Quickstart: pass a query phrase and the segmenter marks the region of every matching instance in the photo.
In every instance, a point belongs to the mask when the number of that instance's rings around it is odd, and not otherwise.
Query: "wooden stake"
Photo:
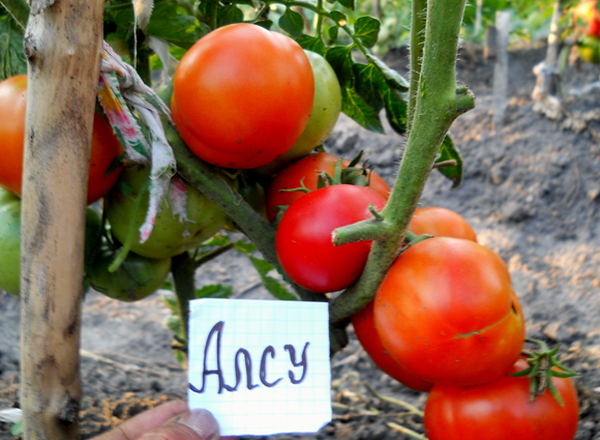
[[[510,27],[510,11],[498,11],[496,14],[496,56],[494,70],[494,129],[496,132],[502,129],[504,123],[504,119],[507,102],[508,78],[508,42]]]
[[[24,418],[24,439],[78,439],[78,419],[80,395],[79,356],[81,305],[83,285],[83,257],[86,197],[92,127],[101,47],[103,0],[31,0],[31,11],[24,42],[29,71],[23,182],[21,261],[21,402]]]

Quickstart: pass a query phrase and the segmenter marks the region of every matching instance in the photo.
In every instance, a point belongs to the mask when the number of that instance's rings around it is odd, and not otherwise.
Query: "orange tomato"
[[[20,75],[0,81],[0,153],[3,157],[0,161],[0,187],[20,197],[22,180],[25,127],[27,75]],[[114,160],[123,152],[123,148],[114,134],[109,124],[99,115],[95,113],[91,152],[87,203],[92,203],[107,194],[116,182],[121,172],[121,167],[108,173],[110,167]]]

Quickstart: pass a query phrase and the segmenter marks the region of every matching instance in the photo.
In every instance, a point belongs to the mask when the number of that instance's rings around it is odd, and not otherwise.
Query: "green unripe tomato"
[[[335,73],[330,64],[319,54],[305,50],[307,56],[312,67],[315,80],[315,91],[312,111],[307,125],[300,137],[291,149],[281,156],[265,166],[256,169],[257,173],[265,175],[275,174],[289,164],[309,154],[329,137],[338,119],[342,105],[341,89]]]
[[[122,264],[113,274],[107,270],[115,258],[116,253],[104,246],[96,261],[85,269],[90,281],[91,286],[96,290],[111,298],[129,302],[140,300],[150,295],[162,286],[171,268],[171,258],[162,259],[146,258],[130,252]]]
[[[134,212],[135,201],[149,178],[150,168],[131,167],[122,174],[121,179],[109,194],[105,208],[113,235],[122,243],[126,242],[131,220],[135,223],[135,229],[131,251],[148,258],[163,259],[174,256],[199,245],[212,236],[222,228],[227,216],[207,198],[187,183],[183,183],[188,191],[187,210],[188,221],[180,221],[173,213],[169,198],[165,197],[162,203],[151,235],[145,243],[140,243],[139,230],[145,219],[148,206],[148,192],[142,195],[142,200],[138,211]]]
[[[20,199],[4,190],[0,189],[0,289],[17,296],[19,295],[20,279],[20,242],[21,226],[20,222],[21,210],[21,203]],[[101,227],[101,219],[92,207],[87,207],[86,212],[85,251],[85,263],[91,262],[98,253],[100,249],[102,232]]]
[[[20,199],[4,190],[0,189],[0,289],[14,295],[18,296],[19,292],[20,276],[20,233],[21,227],[20,223],[21,207]]]
[[[600,63],[600,38],[588,35],[584,36],[577,44],[579,55],[582,61],[592,63]]]

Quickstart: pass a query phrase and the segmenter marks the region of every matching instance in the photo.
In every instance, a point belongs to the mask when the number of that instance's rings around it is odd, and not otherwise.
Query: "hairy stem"
[[[377,220],[380,226],[380,237],[373,245],[365,270],[357,283],[333,301],[330,307],[330,318],[333,324],[339,322],[356,313],[373,300],[378,288],[399,252],[412,215],[415,210],[436,157],[440,145],[452,122],[461,114],[474,107],[474,97],[466,87],[457,91],[455,71],[456,56],[461,22],[466,0],[448,0],[428,3],[425,37],[421,74],[417,89],[413,125],[408,137],[407,146],[393,190],[386,206],[382,212],[383,221]],[[342,243],[354,241],[364,235],[364,228],[371,229],[375,220],[371,219],[335,230],[335,234]],[[369,232],[377,238],[378,233]]]
[[[417,94],[421,72],[425,36],[426,18],[427,0],[413,0],[412,5],[412,22],[410,36],[410,75],[409,98],[407,114],[407,136],[412,128],[417,98]]]

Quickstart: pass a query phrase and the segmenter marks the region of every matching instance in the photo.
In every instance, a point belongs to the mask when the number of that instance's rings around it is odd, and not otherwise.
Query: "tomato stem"
[[[461,114],[473,108],[475,103],[473,94],[466,88],[457,88],[455,67],[460,28],[466,0],[453,0],[440,2],[429,2],[427,6],[427,17],[425,21],[425,39],[420,76],[415,92],[416,98],[412,101],[414,118],[397,179],[387,204],[381,213],[383,221],[372,219],[334,230],[340,244],[364,240],[366,235],[375,239],[365,270],[357,283],[331,302],[330,319],[335,323],[355,314],[373,300],[378,288],[401,249],[408,226],[420,198],[427,179],[433,167],[440,146],[452,122]],[[413,26],[420,26],[414,22],[422,19],[417,12],[413,17]],[[412,46],[411,53],[420,49]],[[420,41],[413,42],[418,46]]]
[[[194,274],[197,266],[195,261],[191,258],[188,252],[185,252],[172,258],[172,271],[174,282],[175,292],[177,299],[178,312],[182,325],[186,355],[187,353],[189,314],[189,301],[196,298],[196,294]]]
[[[413,0],[412,5],[412,20],[410,36],[411,40],[410,51],[410,71],[409,98],[407,116],[407,137],[411,130],[414,118],[414,111],[416,106],[417,94],[420,79],[422,64],[425,39],[425,33],[427,14],[427,0]]]
[[[275,248],[275,230],[244,200],[240,194],[233,189],[219,177],[219,173],[197,157],[185,144],[174,127],[163,116],[162,120],[167,137],[177,159],[178,173],[214,203],[234,221],[250,239],[267,262],[274,266],[287,282],[293,286],[297,294],[302,300],[317,301],[328,301],[326,296],[306,290],[291,281],[283,271],[279,263]]]
[[[347,25],[340,25],[330,14],[327,10],[322,7],[322,2],[316,5],[307,1],[297,0],[293,0],[291,1],[268,1],[267,4],[276,3],[286,5],[286,7],[294,6],[298,6],[312,11],[319,15],[319,20],[322,17],[327,17],[347,33],[353,42],[353,46],[360,50],[364,55],[368,55],[369,51],[355,35],[351,28]],[[320,35],[317,31],[317,35],[320,39]]]

